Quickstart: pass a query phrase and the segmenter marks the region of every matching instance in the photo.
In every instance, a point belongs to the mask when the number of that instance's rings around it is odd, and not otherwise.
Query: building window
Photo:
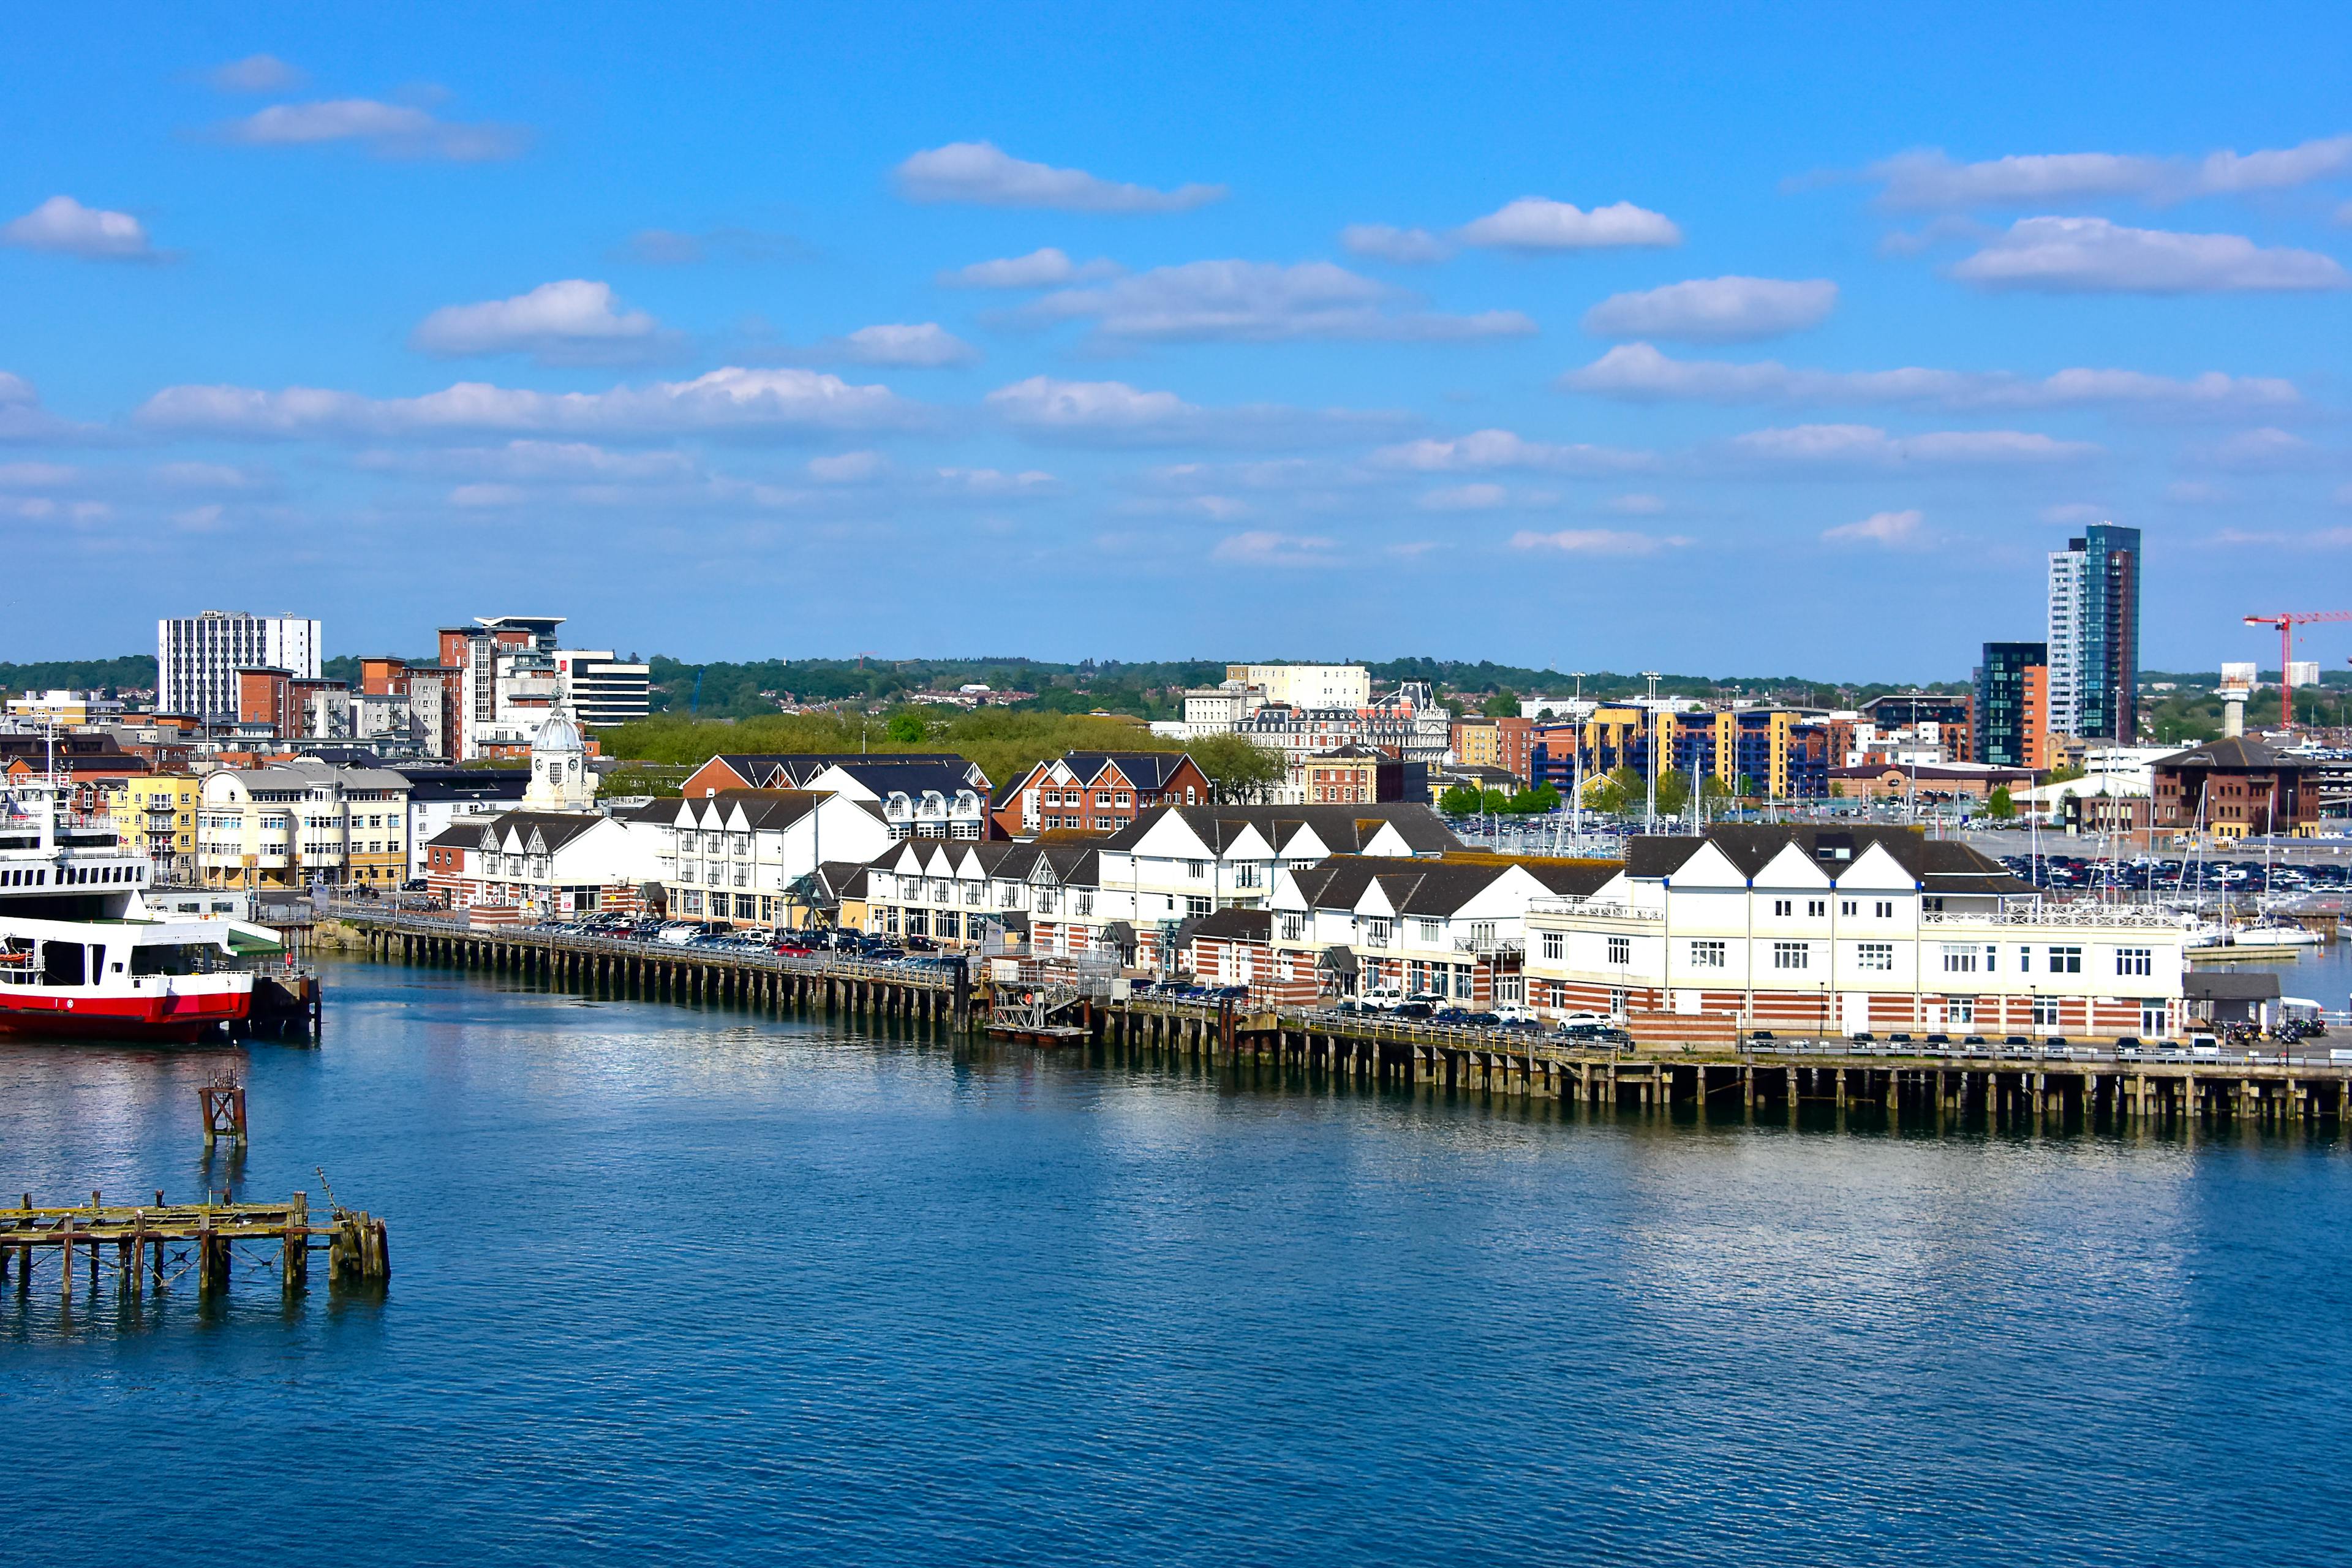
[[[2078,973],[2082,972],[2082,948],[2074,946],[2053,946],[2048,949],[2049,973]]]
[[[2116,950],[2116,973],[2121,976],[2149,976],[2152,973],[2152,950],[2145,948],[2125,948]]]
[[[1441,921],[1432,919],[1417,919],[1416,923],[1416,940],[1422,946],[1432,946],[1441,942]]]
[[[1211,911],[1211,900],[1208,897],[1195,896],[1188,896],[1185,900],[1187,917],[1192,918],[1206,917]]]
[[[1607,961],[1611,965],[1621,966],[1630,965],[1631,960],[1630,937],[1612,936],[1607,938]]]
[[[1945,944],[1942,949],[1944,973],[1976,973],[1979,966],[1979,951],[1973,944]]]
[[[1825,918],[1828,908],[1828,900],[1810,900],[1807,905],[1809,917],[1816,919]]]
[[[1727,944],[1723,940],[1693,940],[1689,945],[1690,964],[1695,968],[1722,969],[1727,966]]]
[[[2060,1003],[2057,997],[2037,996],[2032,1000],[2032,1023],[2036,1028],[2053,1028],[2059,1026],[2060,1018]]]
[[[1863,942],[1856,945],[1856,963],[1859,969],[1866,971],[1891,972],[1894,967],[1894,945],[1889,942]]]
[[[1280,916],[1280,939],[1286,942],[1298,942],[1304,939],[1304,918],[1302,914],[1286,912]]]
[[[1809,969],[1809,944],[1800,942],[1776,942],[1773,945],[1773,968],[1781,971],[1802,971]]]
[[[1883,920],[1894,919],[1895,906],[1893,900],[1877,900],[1874,905],[1874,911],[1876,918]]]
[[[1857,916],[1859,906],[1858,901],[1853,900],[1843,900],[1841,903],[1841,916],[1848,918]]]
[[[1093,913],[1094,904],[1094,896],[1091,890],[1080,890],[1076,895],[1076,914],[1081,917],[1089,916]]]
[[[1365,921],[1363,926],[1363,939],[1366,946],[1375,948],[1384,948],[1389,945],[1391,927],[1389,921],[1383,919],[1370,919]]]
[[[1564,960],[1564,932],[1547,931],[1541,933],[1541,955],[1544,960],[1556,962]]]
[[[1961,1026],[1969,1026],[1975,1023],[1975,997],[1954,996],[1946,998],[1947,1024]]]
[[[1793,912],[1793,900],[1783,899],[1773,900],[1772,912],[1776,918],[1790,918]]]

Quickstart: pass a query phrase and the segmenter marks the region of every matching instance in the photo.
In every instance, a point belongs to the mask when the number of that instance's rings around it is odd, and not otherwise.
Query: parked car
[[[1367,1011],[1390,1011],[1402,1005],[1406,999],[1402,988],[1391,986],[1376,986],[1365,990],[1358,998]]]
[[[1402,1021],[1418,1021],[1428,1020],[1433,1017],[1434,1011],[1427,1002],[1409,1001],[1399,1004],[1389,1010],[1389,1016]]]

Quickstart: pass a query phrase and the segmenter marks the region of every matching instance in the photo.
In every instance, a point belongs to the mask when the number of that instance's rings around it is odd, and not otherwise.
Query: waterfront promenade
[[[1456,1027],[1326,1009],[1262,1010],[1144,995],[1089,1002],[1072,1044],[1148,1058],[1295,1068],[1381,1085],[1423,1086],[1584,1104],[1787,1118],[1810,1106],[1870,1110],[1898,1123],[1956,1124],[1965,1120],[2042,1125],[2243,1123],[2341,1126],[2352,1114],[2352,1063],[2318,1046],[2315,1054],[2118,1050],[2110,1046],[1925,1047],[1822,1039],[1652,1041],[1633,1051],[1528,1032]],[[980,1028],[988,1012],[988,979],[961,964],[918,966],[815,955],[750,953],[508,927],[474,928],[457,921],[346,904],[336,907],[312,937],[383,961],[452,965],[611,994],[910,1023],[960,1037]]]

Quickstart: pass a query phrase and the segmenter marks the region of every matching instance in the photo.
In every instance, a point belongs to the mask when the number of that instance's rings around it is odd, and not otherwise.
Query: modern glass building
[[[2048,653],[2050,725],[2057,732],[2130,743],[2136,739],[2142,548],[2139,530],[2100,523],[2050,556]]]
[[[2042,764],[2042,732],[2046,725],[2048,647],[2041,642],[1995,642],[1983,645],[1982,662],[1976,672],[1976,720],[1973,761],[2004,766],[2039,768]]]

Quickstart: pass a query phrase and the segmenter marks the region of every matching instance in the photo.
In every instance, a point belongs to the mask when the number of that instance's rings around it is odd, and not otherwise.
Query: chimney
[[[2222,738],[2234,738],[2243,736],[2244,706],[2249,693],[2244,689],[2222,689],[2220,693],[2224,704],[2224,710]]]

